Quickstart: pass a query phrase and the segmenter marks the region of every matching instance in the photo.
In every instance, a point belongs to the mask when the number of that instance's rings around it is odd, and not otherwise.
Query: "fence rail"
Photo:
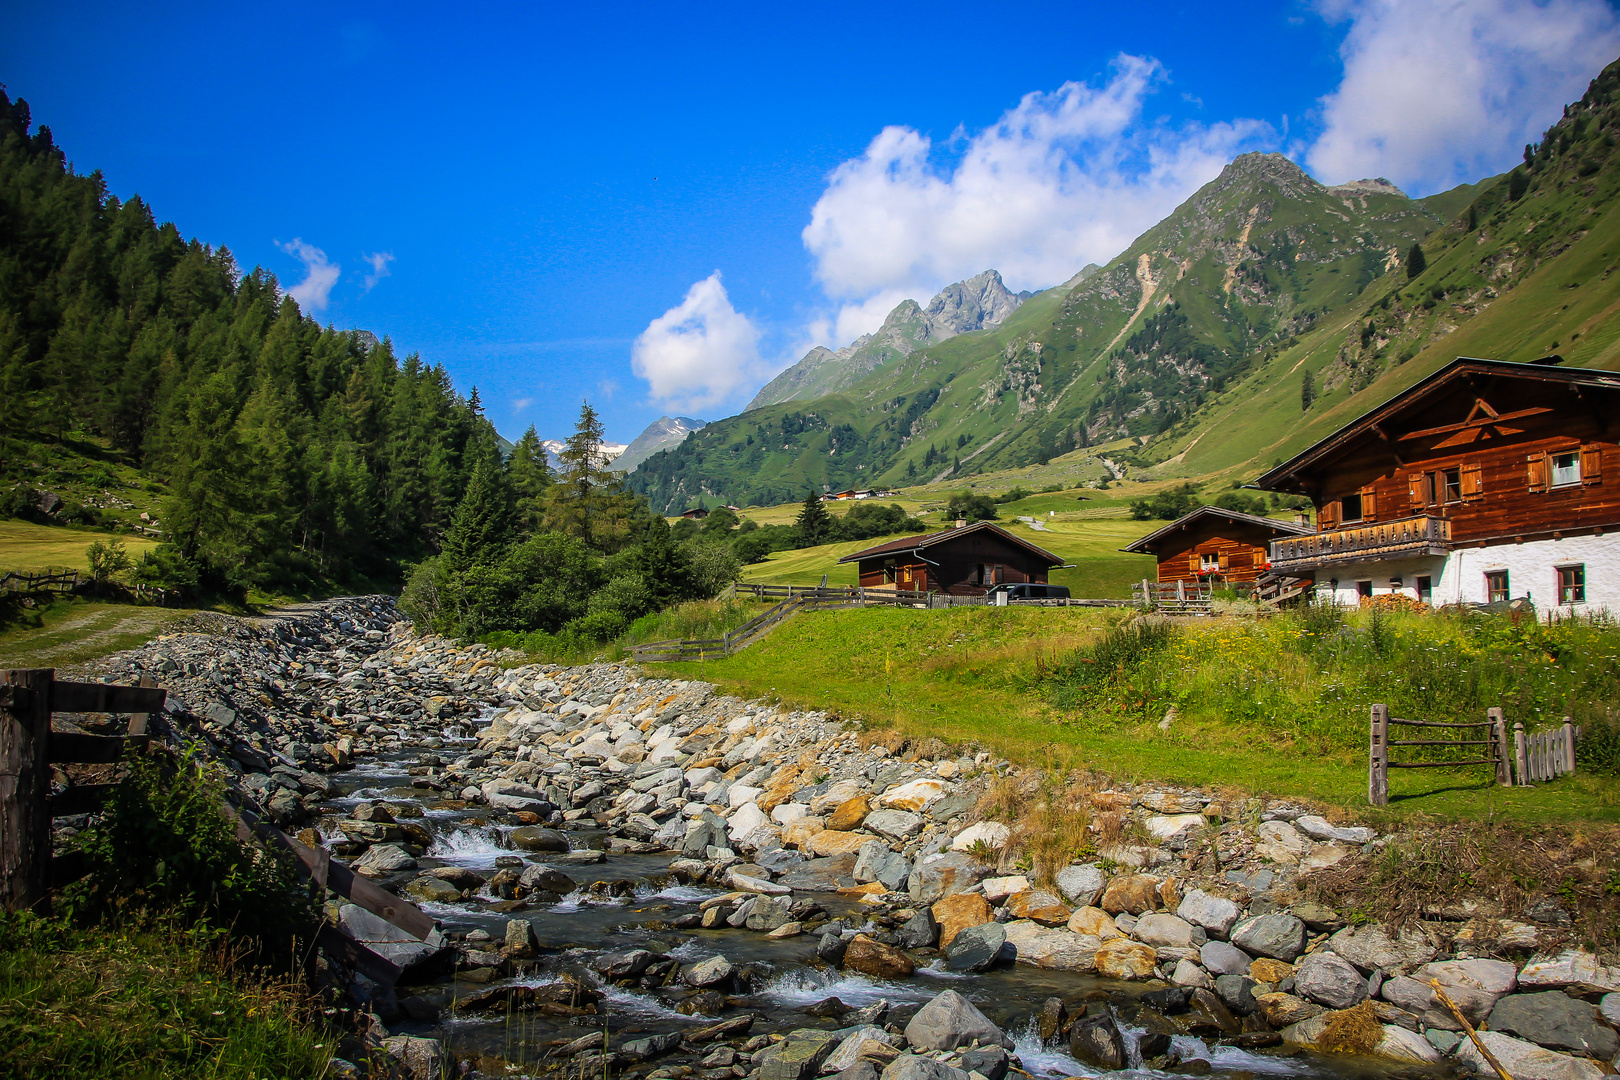
[[[1133,598],[1137,606],[1175,614],[1208,614],[1211,610],[1213,598],[1213,587],[1208,584],[1189,584],[1183,581],[1163,583],[1145,579],[1132,585]]]
[[[44,592],[71,593],[79,587],[81,580],[89,580],[74,570],[46,571],[37,572],[9,571],[0,576],[0,592]]]
[[[1498,786],[1526,786],[1575,772],[1575,744],[1582,731],[1567,716],[1559,729],[1526,735],[1523,722],[1515,722],[1511,742],[1501,708],[1488,708],[1485,722],[1459,722],[1415,720],[1392,717],[1384,704],[1373,704],[1370,713],[1369,768],[1368,799],[1372,805],[1383,806],[1388,804],[1388,770],[1402,768],[1456,768],[1491,765]],[[1477,752],[1470,748],[1485,747],[1482,757],[1433,761],[1391,761],[1390,750],[1395,747],[1455,748],[1463,752]],[[1434,738],[1390,739],[1390,725],[1432,729],[1456,729],[1458,737],[1454,739]],[[1467,738],[1470,730],[1483,732],[1484,738]]]
[[[1423,514],[1383,522],[1346,526],[1303,536],[1273,540],[1271,544],[1272,569],[1281,572],[1311,569],[1338,561],[1352,561],[1396,555],[1444,554],[1450,550],[1451,533],[1449,519]]]
[[[139,687],[56,681],[53,669],[0,670],[0,906],[13,911],[44,909],[51,889],[80,878],[88,870],[80,856],[51,857],[51,817],[93,811],[118,784],[73,785],[51,794],[52,763],[116,763],[129,749],[144,750],[152,743],[148,716],[163,710],[167,693],[146,678]],[[437,938],[437,924],[425,911],[332,861],[326,849],[308,846],[290,837],[247,807],[224,801],[221,808],[233,820],[239,839],[271,843],[290,852],[301,875],[423,941]],[[386,986],[401,974],[401,968],[334,926],[324,923],[317,942],[327,953]],[[131,714],[122,737],[51,731],[53,712]]]

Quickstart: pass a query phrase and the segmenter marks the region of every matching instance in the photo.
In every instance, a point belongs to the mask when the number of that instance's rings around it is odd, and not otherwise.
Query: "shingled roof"
[[[1197,520],[1206,517],[1220,517],[1236,524],[1246,524],[1267,529],[1277,536],[1292,536],[1312,534],[1316,532],[1315,527],[1266,518],[1238,511],[1207,505],[1198,508],[1146,535],[1120,550],[1125,552],[1149,554],[1157,554],[1158,542]]]
[[[1014,544],[1024,548],[1055,566],[1064,564],[1065,560],[1003,529],[991,522],[983,521],[957,529],[949,529],[939,532],[902,537],[850,554],[838,560],[839,564],[847,563],[889,554],[923,549],[958,539],[975,532],[988,531]]]

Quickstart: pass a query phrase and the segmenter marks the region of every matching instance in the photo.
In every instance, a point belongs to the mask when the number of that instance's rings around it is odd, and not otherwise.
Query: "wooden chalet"
[[[985,595],[993,585],[1005,583],[1047,583],[1049,570],[1064,563],[1063,559],[1012,534],[990,522],[981,522],[941,532],[901,537],[843,557],[838,563],[859,563],[859,585],[868,588],[889,588],[967,596]]]
[[[1310,535],[1271,542],[1272,570],[1312,578],[1317,593],[1348,604],[1393,592],[1434,604],[1528,599],[1543,609],[1620,611],[1620,372],[1559,367],[1557,357],[1529,364],[1460,358],[1261,476],[1256,487],[1305,495],[1315,503],[1318,527]]]
[[[1309,534],[1315,531],[1308,523],[1278,521],[1214,506],[1202,506],[1120,550],[1156,557],[1158,583],[1202,583],[1216,580],[1227,583],[1254,582],[1270,567],[1270,544],[1275,539]]]
[[[708,509],[701,507],[693,507],[682,512],[681,517],[686,519],[701,520],[707,518],[710,513]]]

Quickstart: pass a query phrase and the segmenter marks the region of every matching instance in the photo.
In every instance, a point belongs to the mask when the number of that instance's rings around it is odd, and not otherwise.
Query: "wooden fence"
[[[129,750],[144,751],[153,740],[148,730],[148,714],[162,711],[167,693],[144,679],[141,687],[56,681],[53,669],[0,670],[0,905],[11,911],[43,910],[48,904],[50,890],[82,877],[88,868],[75,854],[51,857],[51,819],[55,816],[93,811],[118,784],[75,785],[51,795],[51,764],[119,762]],[[271,843],[293,854],[300,875],[371,912],[419,940],[437,939],[437,923],[419,908],[333,861],[325,848],[307,846],[245,808],[224,802],[220,808],[233,822],[240,840]],[[317,942],[327,953],[382,984],[391,986],[403,969],[330,924],[323,924]],[[131,714],[123,736],[109,736],[51,731],[53,712]]]
[[[1575,743],[1581,731],[1566,717],[1561,728],[1527,736],[1522,722],[1515,722],[1511,742],[1501,708],[1488,709],[1485,722],[1452,722],[1411,720],[1391,717],[1385,704],[1374,704],[1370,711],[1369,772],[1368,799],[1372,805],[1383,806],[1388,804],[1388,770],[1399,768],[1459,768],[1483,765],[1492,766],[1495,782],[1501,786],[1526,786],[1575,772]],[[1424,747],[1433,750],[1455,750],[1481,755],[1472,758],[1400,762],[1391,760],[1391,747]],[[1390,739],[1390,725],[1455,731],[1457,738]],[[1465,738],[1471,732],[1484,737]]]
[[[67,594],[79,588],[81,580],[90,580],[73,570],[46,570],[37,572],[13,571],[0,575],[0,592],[51,592]]]
[[[637,661],[657,662],[717,658],[731,655],[756,640],[771,628],[800,611],[878,605],[915,606],[927,601],[929,594],[913,591],[875,590],[853,587],[752,586],[738,584],[737,592],[751,592],[757,596],[781,595],[775,592],[752,592],[756,588],[764,590],[792,589],[791,596],[716,639],[672,639],[631,646],[631,657]]]
[[[1205,584],[1188,584],[1182,581],[1163,583],[1144,579],[1132,585],[1133,599],[1138,606],[1172,614],[1209,614],[1212,607],[1212,586]]]

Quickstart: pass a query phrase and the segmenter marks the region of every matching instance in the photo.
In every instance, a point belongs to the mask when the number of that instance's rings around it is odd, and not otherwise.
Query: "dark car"
[[[1009,600],[1069,599],[1070,595],[1069,587],[1040,583],[1007,583],[993,586],[987,593],[993,604],[998,593],[1005,593]]]

